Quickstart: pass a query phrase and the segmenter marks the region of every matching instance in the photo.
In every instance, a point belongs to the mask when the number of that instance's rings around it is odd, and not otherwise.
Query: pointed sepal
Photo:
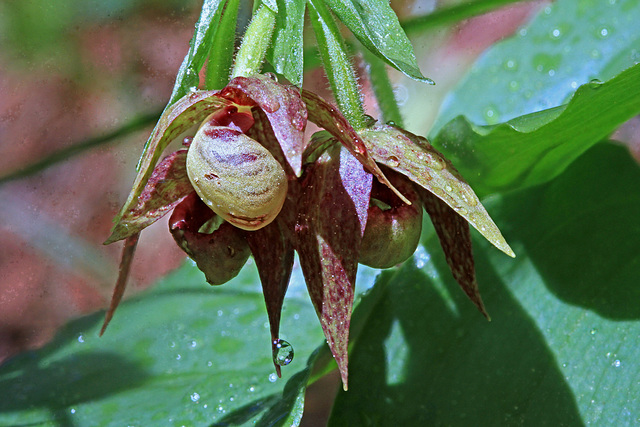
[[[279,341],[279,330],[282,308],[292,271],[294,259],[294,250],[292,244],[283,231],[281,223],[277,220],[267,226],[255,231],[243,231],[245,238],[248,243],[257,266],[262,286],[270,327],[272,348],[272,352],[277,353],[276,345]],[[279,378],[281,375],[281,367],[274,358],[274,365]]]
[[[309,165],[303,176],[303,191],[299,204],[296,246],[309,292],[323,329],[327,341],[337,363],[346,390],[348,382],[348,339],[360,245],[366,224],[372,180],[372,176],[366,172],[356,158],[340,145],[334,145],[314,163]]]
[[[468,222],[448,205],[430,192],[419,187],[425,209],[430,217],[440,241],[447,262],[455,279],[469,298],[486,318],[490,319],[480,295],[475,273],[471,236]]]
[[[375,161],[403,174],[439,198],[467,221],[483,235],[486,239],[499,249],[511,257],[516,257],[512,250],[474,192],[449,161],[424,138],[390,125],[377,125],[372,128],[361,131],[360,134]]]
[[[186,170],[186,160],[187,150],[178,150],[165,158],[156,166],[143,191],[137,199],[137,203],[129,210],[124,213],[104,244],[109,244],[128,237],[141,231],[158,220],[174,208],[189,194],[194,190],[188,178]]]

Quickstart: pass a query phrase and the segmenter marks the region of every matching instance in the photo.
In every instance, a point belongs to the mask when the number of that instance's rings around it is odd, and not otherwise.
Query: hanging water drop
[[[277,78],[276,74],[275,74],[271,72],[265,72],[264,75],[275,82],[278,82],[278,78]]]
[[[273,340],[273,360],[275,364],[281,366],[285,366],[289,364],[293,360],[294,354],[294,350],[290,343],[286,341],[281,339]]]

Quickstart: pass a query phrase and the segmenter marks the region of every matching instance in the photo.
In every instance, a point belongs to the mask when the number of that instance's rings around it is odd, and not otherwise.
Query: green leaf
[[[513,37],[496,44],[485,53],[474,66],[464,81],[446,99],[432,133],[458,115],[464,115],[472,122],[480,124],[496,124],[519,116],[565,104],[578,87],[596,78],[605,82],[640,60],[640,25],[640,3],[635,0],[599,1],[592,0],[559,0],[547,5],[529,25],[523,28]]]
[[[387,0],[325,0],[327,4],[338,17],[351,31],[361,43],[383,60],[409,77],[418,81],[433,84],[433,81],[423,76],[418,67],[412,46],[400,24],[396,15]]]
[[[302,88],[303,76],[303,37],[304,19],[306,0],[278,0],[279,5],[278,7],[282,12],[277,14],[276,19],[276,25],[273,39],[273,43],[269,52],[268,59],[276,71],[281,74],[293,84]]]
[[[208,55],[205,79],[205,89],[210,90],[219,90],[225,87],[229,80],[230,75],[233,62],[233,57],[235,46],[239,0],[229,0],[220,19],[218,28],[213,37]]]
[[[283,318],[283,335],[296,349],[296,358],[283,371],[283,380],[276,380],[271,359],[270,337],[262,293],[254,266],[244,269],[236,279],[221,287],[211,287],[205,284],[204,277],[190,262],[152,289],[122,304],[103,338],[97,336],[103,313],[98,313],[75,320],[61,330],[53,341],[41,349],[15,357],[0,367],[0,425],[23,425],[32,424],[89,426],[97,424],[107,426],[138,425],[223,425],[230,420],[261,421],[262,425],[273,425],[269,420],[301,418],[305,385],[310,368],[304,361],[321,341],[322,333],[298,272],[285,303]]]
[[[195,31],[190,43],[190,48],[179,69],[168,105],[171,105],[189,92],[196,90],[199,86],[199,74],[211,49],[211,45],[215,37],[220,16],[225,0],[205,0],[202,9],[200,17],[195,26]]]
[[[366,298],[375,297],[375,305],[350,356],[350,392],[338,394],[330,422],[330,426],[369,425],[635,425],[640,418],[640,369],[635,362],[640,356],[635,337],[640,336],[640,288],[636,285],[640,270],[640,231],[637,220],[640,216],[640,169],[622,148],[602,144],[591,149],[552,183],[494,199],[490,207],[520,256],[513,261],[494,251],[483,251],[489,246],[480,239],[481,251],[476,251],[478,280],[488,309],[492,314],[492,323],[484,322],[449,277],[433,232],[422,235],[426,247],[398,271],[386,271]],[[359,305],[354,312],[354,320],[359,314]]]
[[[442,150],[468,180],[477,193],[485,195],[494,192],[511,190],[547,182],[559,174],[572,162],[590,147],[610,134],[620,125],[640,112],[640,63],[626,70],[605,83],[591,83],[581,86],[567,106],[517,118],[507,123],[492,127],[475,126],[463,118],[457,118],[445,126],[433,141],[433,145]]]

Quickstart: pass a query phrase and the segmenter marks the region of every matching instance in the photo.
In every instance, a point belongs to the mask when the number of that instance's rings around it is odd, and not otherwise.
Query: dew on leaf
[[[270,72],[267,72],[263,74],[270,79],[275,82],[278,82],[278,78],[277,77],[274,73]]]
[[[274,383],[277,379],[277,375],[275,373],[271,373],[268,378],[269,382]]]
[[[200,395],[198,393],[194,392],[194,393],[190,395],[190,397],[193,402],[197,402],[200,398]]]
[[[589,83],[589,87],[593,89],[598,89],[603,83],[601,80],[597,79],[592,79]]]
[[[274,363],[280,366],[285,366],[289,364],[293,360],[294,354],[294,350],[290,343],[282,339],[278,339],[273,342],[273,359]]]

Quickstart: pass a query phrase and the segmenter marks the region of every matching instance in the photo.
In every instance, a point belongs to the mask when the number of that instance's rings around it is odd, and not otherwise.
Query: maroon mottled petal
[[[264,112],[273,129],[276,138],[279,142],[290,166],[296,175],[300,175],[301,169],[301,155],[304,148],[304,142],[303,138],[307,120],[307,110],[298,89],[292,86],[284,86],[263,75],[257,75],[249,77],[237,77],[230,81],[229,85],[221,92],[221,96],[227,96],[231,99],[239,98],[236,91],[240,91],[255,102]]]
[[[187,150],[182,149],[172,153],[156,166],[143,191],[137,200],[136,205],[122,215],[117,225],[113,228],[112,233],[104,244],[108,244],[140,232],[166,214],[185,198],[189,193],[193,192],[193,188],[188,178],[186,170],[186,160]]]
[[[466,294],[486,318],[490,319],[482,301],[476,279],[470,231],[468,222],[440,199],[425,189],[418,187],[426,210],[430,217],[440,240],[448,264],[455,279]]]
[[[275,135],[271,125],[265,113],[261,110],[256,110],[253,112],[254,120],[254,125],[245,133],[253,139],[261,143],[264,147],[268,149],[276,159],[282,166],[286,174],[289,181],[297,179],[297,175],[286,158],[279,142]]]
[[[278,219],[267,226],[255,231],[243,231],[245,238],[248,243],[258,268],[263,290],[270,326],[272,347],[274,343],[279,337],[279,330],[282,307],[292,270],[294,258],[294,251],[292,243],[282,231],[283,225]],[[280,366],[273,362],[279,378],[281,375]]]
[[[99,335],[102,336],[111,320],[124,294],[132,262],[135,252],[139,237],[139,232],[128,237],[125,242],[119,268],[119,273],[110,304],[109,308],[105,316],[105,319]]]
[[[366,223],[372,181],[372,177],[348,151],[339,145],[334,145],[315,163],[309,166],[304,177],[304,188],[299,204],[297,232],[297,248],[308,289],[330,348],[337,362],[345,390],[347,386],[348,360],[347,346],[360,244]]]
[[[138,172],[131,191],[121,210],[114,220],[115,225],[108,243],[118,240],[113,238],[113,234],[118,227],[121,219],[126,213],[137,205],[137,200],[143,191],[163,151],[171,141],[195,124],[205,119],[209,115],[217,112],[225,116],[228,109],[236,109],[231,101],[220,97],[217,91],[197,91],[186,95],[165,110],[146,144],[138,166]]]
[[[375,161],[388,167],[406,176],[442,200],[472,225],[492,244],[510,256],[515,256],[513,252],[494,223],[474,192],[448,160],[429,143],[426,139],[399,128],[388,125],[376,125],[375,127],[361,131],[360,134]]]
[[[240,230],[225,221],[212,234],[199,232],[201,226],[214,217],[215,215],[200,199],[194,191],[174,209],[169,221],[170,231],[179,247],[185,251],[196,263],[199,269],[205,274],[207,282],[214,286],[225,283],[237,275],[246,262],[250,254],[249,247]]]
[[[383,173],[370,155],[364,143],[358,134],[339,111],[339,110],[312,92],[302,90],[302,98],[307,106],[310,121],[325,129],[330,133],[358,159],[369,173],[373,174],[380,182],[387,186],[399,196],[405,203],[410,204],[410,201],[403,196],[391,183]]]

